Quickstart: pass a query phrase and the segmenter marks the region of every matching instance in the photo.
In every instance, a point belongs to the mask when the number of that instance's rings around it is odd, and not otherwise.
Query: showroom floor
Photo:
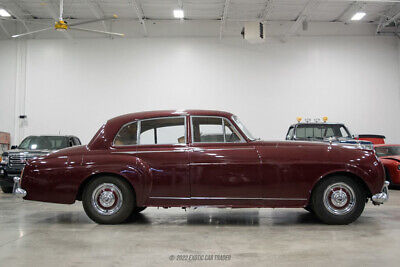
[[[112,226],[97,225],[88,219],[83,210],[80,202],[71,206],[24,201],[0,192],[0,266],[71,266],[82,264],[90,266],[153,265],[179,264],[177,259],[198,257],[197,263],[209,265],[221,264],[221,260],[206,255],[226,255],[223,264],[241,266],[247,263],[251,266],[270,265],[287,265],[338,266],[375,266],[398,265],[400,246],[400,191],[390,190],[390,202],[380,207],[375,207],[369,203],[361,217],[353,224],[346,226],[332,226],[320,224],[312,215],[301,209],[210,209],[202,208],[186,211],[176,208],[167,210],[163,209],[149,208],[134,222],[128,224]]]

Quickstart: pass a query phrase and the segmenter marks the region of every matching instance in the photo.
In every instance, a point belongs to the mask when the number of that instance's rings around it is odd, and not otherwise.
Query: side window
[[[290,127],[290,128],[287,135],[286,140],[292,140],[293,138],[294,131],[294,127]]]
[[[231,124],[226,120],[228,119],[224,119],[224,126],[225,142],[230,143],[235,142],[239,142],[241,141],[239,137],[235,132],[235,130]]]
[[[326,130],[325,138],[326,137],[334,137],[335,136],[334,131],[332,127],[328,127]]]
[[[136,145],[137,143],[137,122],[133,122],[124,126],[123,127],[117,134],[114,140],[114,145],[117,146],[121,146]]]
[[[162,118],[156,119],[144,120],[140,122],[140,131],[139,144],[171,144],[186,143],[185,136],[185,117],[172,117],[170,118]]]
[[[80,140],[76,137],[74,137],[75,146],[76,145],[81,145],[81,144]]]
[[[240,142],[241,140],[235,131],[233,127],[226,119],[214,117],[192,117],[193,138],[193,142],[212,143],[236,142]]]

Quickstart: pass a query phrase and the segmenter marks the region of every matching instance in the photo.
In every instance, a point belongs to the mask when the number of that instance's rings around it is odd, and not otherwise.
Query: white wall
[[[0,57],[1,61],[0,66],[0,131],[5,132],[10,132],[12,136],[12,142],[13,140],[14,134],[15,118],[14,114],[15,106],[16,72],[16,66],[17,50],[14,42],[0,42]]]
[[[399,49],[397,40],[392,37],[304,37],[290,39],[286,44],[272,39],[261,45],[250,45],[238,39],[225,39],[221,42],[215,38],[153,38],[102,40],[97,39],[77,40],[73,43],[63,40],[28,40],[27,47],[26,83],[27,89],[26,112],[28,116],[28,123],[23,134],[76,134],[86,144],[103,122],[116,115],[144,110],[193,108],[226,110],[238,114],[256,136],[266,139],[283,139],[290,124],[295,122],[296,116],[309,117],[328,116],[330,121],[345,122],[353,133],[373,133],[386,135],[388,142],[400,143],[400,126],[398,118],[400,111]],[[15,54],[14,42],[2,41],[0,45],[4,54]],[[0,69],[12,73],[15,63],[1,61]],[[12,124],[13,112],[1,115],[1,123]],[[8,84],[14,84],[13,77],[1,72],[0,77]],[[3,89],[4,81],[0,81],[2,99],[10,97],[10,92]]]

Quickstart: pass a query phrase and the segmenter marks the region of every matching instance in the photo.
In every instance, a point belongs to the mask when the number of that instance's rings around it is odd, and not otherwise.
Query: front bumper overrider
[[[389,199],[389,195],[388,190],[389,182],[387,181],[385,181],[381,192],[376,194],[372,196],[372,201],[374,205],[378,205],[382,204],[388,200]]]
[[[27,194],[26,190],[22,189],[21,186],[21,178],[19,177],[14,177],[14,183],[13,194],[18,197],[22,198],[26,196]]]

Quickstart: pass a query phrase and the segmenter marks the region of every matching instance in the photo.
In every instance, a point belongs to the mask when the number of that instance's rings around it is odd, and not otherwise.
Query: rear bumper
[[[385,202],[389,199],[389,195],[388,190],[389,182],[387,181],[385,181],[381,192],[376,194],[372,196],[372,201],[374,205],[379,205],[384,203]]]
[[[22,198],[26,196],[27,194],[26,190],[22,189],[21,186],[21,178],[19,177],[14,177],[14,185],[13,194],[18,197]]]

